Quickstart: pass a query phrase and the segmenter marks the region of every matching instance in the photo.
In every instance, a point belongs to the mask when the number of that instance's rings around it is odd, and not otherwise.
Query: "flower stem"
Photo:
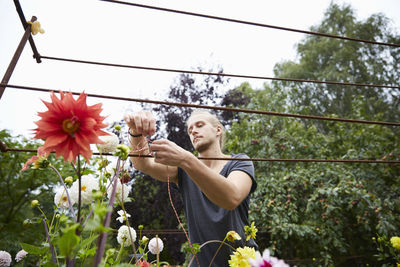
[[[122,251],[124,246],[125,241],[124,239],[122,243],[119,251],[116,259],[116,262],[118,262]]]
[[[159,253],[160,255],[158,240],[158,235],[156,235],[156,241],[157,253],[156,258],[157,262],[157,266],[161,266],[159,264]]]
[[[54,248],[52,244],[51,243],[50,237],[49,234],[47,225],[47,221],[45,217],[43,221],[43,222],[45,230],[46,235],[49,245],[52,256],[52,260],[55,265],[57,262],[56,260]]]
[[[227,237],[224,238],[224,239],[220,244],[211,261],[210,262],[209,267],[211,267],[214,260],[221,248],[224,243],[225,245],[225,241]]]
[[[136,264],[137,261],[136,256],[137,251],[135,246],[134,241],[132,237],[132,234],[130,229],[130,225],[128,217],[126,217],[126,223],[128,227],[129,237],[131,241],[133,250],[134,259],[135,259],[134,263]],[[120,205],[121,206],[124,213],[126,214],[128,212],[126,212],[122,198],[121,197],[121,201],[118,201]],[[124,188],[122,185],[122,189],[121,196],[124,196]]]
[[[77,221],[73,207],[71,202],[71,198],[70,197],[66,186],[63,180],[61,175],[56,168],[50,165],[50,168],[54,170],[57,174],[63,186],[66,193],[69,205],[69,208],[71,212],[73,217],[74,217],[74,221],[77,222]]]
[[[78,191],[78,209],[77,222],[80,222],[81,205],[81,180],[80,163],[80,155],[78,155],[78,169],[77,169],[79,190]]]
[[[112,210],[115,200],[116,191],[119,174],[119,165],[120,159],[118,159],[117,164],[117,169],[115,174],[112,180],[113,186],[111,195],[108,207],[111,207],[111,210],[107,212],[104,224],[105,227],[109,227]],[[104,252],[107,235],[106,231],[105,233],[100,234],[97,244],[97,251],[93,262],[93,266],[98,266],[101,262]]]
[[[207,241],[200,246],[199,249],[200,249],[206,245],[210,243],[221,243],[228,246],[229,247],[233,250],[237,250],[235,248],[228,244],[223,242],[224,241],[216,240],[210,240],[208,241]],[[190,267],[191,263],[192,265],[193,260],[195,257],[193,256],[188,265],[188,267]]]

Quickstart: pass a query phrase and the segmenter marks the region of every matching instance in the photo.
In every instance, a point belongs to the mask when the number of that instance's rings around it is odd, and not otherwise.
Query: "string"
[[[194,253],[192,244],[191,243],[188,234],[183,225],[180,219],[176,209],[173,202],[171,193],[170,188],[170,178],[169,174],[168,165],[166,165],[167,171],[167,184],[168,192],[170,203],[173,209],[175,215],[178,221],[179,225],[182,229],[185,235],[189,245],[192,250],[193,253],[197,263],[199,267],[200,267],[200,265],[196,254]],[[142,153],[140,153],[147,149],[148,149],[143,142],[141,142],[136,145],[136,149],[132,150],[132,152],[137,153],[138,153],[138,159],[141,159]],[[147,140],[148,143],[146,144],[150,144],[152,142],[149,140]],[[131,141],[131,145],[133,145]],[[143,147],[142,145],[143,143]]]
[[[189,244],[189,245],[193,252],[193,247],[191,243],[188,235],[183,225],[180,220],[179,216],[173,203],[171,194],[170,189],[170,180],[168,168],[168,164],[167,167],[167,176],[168,192],[170,203],[172,207],[179,224],[182,229],[183,230]],[[198,265],[200,267],[200,265],[196,254],[194,253],[193,253],[195,258]]]

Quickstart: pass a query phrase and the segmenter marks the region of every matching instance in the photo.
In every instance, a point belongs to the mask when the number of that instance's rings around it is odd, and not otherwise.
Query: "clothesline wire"
[[[205,105],[193,104],[174,102],[153,100],[136,98],[121,97],[87,93],[88,96],[93,97],[136,102],[154,104],[163,105],[184,107],[188,107],[200,109],[206,109],[226,111],[247,113],[274,116],[289,117],[307,119],[323,120],[341,122],[384,125],[387,126],[400,126],[400,123],[395,122],[379,121],[373,121],[352,119],[340,118],[336,118],[320,116],[308,115],[273,112],[268,111],[247,109]],[[44,92],[52,92],[56,90],[28,86],[5,84],[0,83],[0,86],[3,86],[18,89],[37,91]],[[74,95],[80,95],[80,93],[70,91]]]
[[[233,160],[240,161],[246,161],[269,162],[315,162],[324,163],[322,162],[329,163],[369,163],[390,164],[400,164],[400,161],[392,160],[383,160],[361,159],[295,159],[273,158],[236,158]],[[9,148],[4,144],[1,145],[2,142],[0,140],[0,148],[1,152],[37,152],[37,149],[29,149]],[[203,160],[227,160],[227,158],[211,157],[197,157],[198,159]],[[131,154],[128,156],[132,157],[153,158],[153,155],[139,155]],[[92,153],[95,155],[110,156],[114,155],[111,153],[101,153],[96,152]]]
[[[183,73],[204,75],[208,75],[221,76],[235,78],[245,78],[252,79],[271,80],[289,82],[311,83],[322,84],[338,85],[349,86],[372,87],[381,88],[387,88],[400,89],[400,86],[392,85],[373,84],[359,83],[345,82],[331,81],[311,80],[305,79],[285,78],[281,78],[264,76],[260,76],[239,74],[234,74],[215,72],[209,72],[189,70],[177,69],[166,68],[152,67],[132,65],[121,64],[101,62],[84,60],[65,58],[48,56],[40,56],[40,58],[44,59],[77,63],[97,65],[126,68],[156,71]]]
[[[160,7],[141,4],[129,2],[113,0],[99,0],[101,1],[132,6],[168,12],[199,17],[224,21],[255,26],[274,29],[299,33],[324,37],[339,39],[351,41],[387,46],[396,47],[400,47],[400,44],[397,44],[382,42],[367,40],[342,36],[317,32],[303,30],[285,27],[266,24],[235,19],[210,15],[191,12],[173,9]]]

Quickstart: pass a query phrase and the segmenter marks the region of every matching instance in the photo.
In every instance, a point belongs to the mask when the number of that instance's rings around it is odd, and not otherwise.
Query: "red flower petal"
[[[102,130],[100,130],[108,125],[102,122],[106,117],[100,116],[102,104],[100,103],[89,107],[86,102],[86,94],[81,93],[75,101],[71,92],[67,93],[60,91],[60,98],[57,98],[53,91],[51,94],[51,102],[43,102],[49,110],[37,113],[42,119],[34,123],[39,127],[35,129],[35,138],[45,139],[45,143],[42,150],[46,153],[56,151],[56,157],[63,156],[65,161],[74,162],[80,153],[88,162],[92,154],[90,148],[90,144],[95,144],[104,143],[97,137],[109,134]]]

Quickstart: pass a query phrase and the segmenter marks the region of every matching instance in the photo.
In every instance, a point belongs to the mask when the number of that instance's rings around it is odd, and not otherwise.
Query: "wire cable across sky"
[[[243,24],[261,27],[268,28],[285,31],[289,31],[299,33],[331,38],[339,39],[351,41],[387,46],[396,47],[400,47],[400,44],[396,44],[383,42],[374,41],[348,37],[329,34],[309,31],[297,29],[278,26],[260,23],[241,20],[229,18],[210,15],[191,12],[179,10],[160,7],[141,4],[123,1],[111,0],[99,0],[101,1],[132,6],[162,11],[180,14],[185,15],[195,16],[205,18],[218,20],[223,21]]]

